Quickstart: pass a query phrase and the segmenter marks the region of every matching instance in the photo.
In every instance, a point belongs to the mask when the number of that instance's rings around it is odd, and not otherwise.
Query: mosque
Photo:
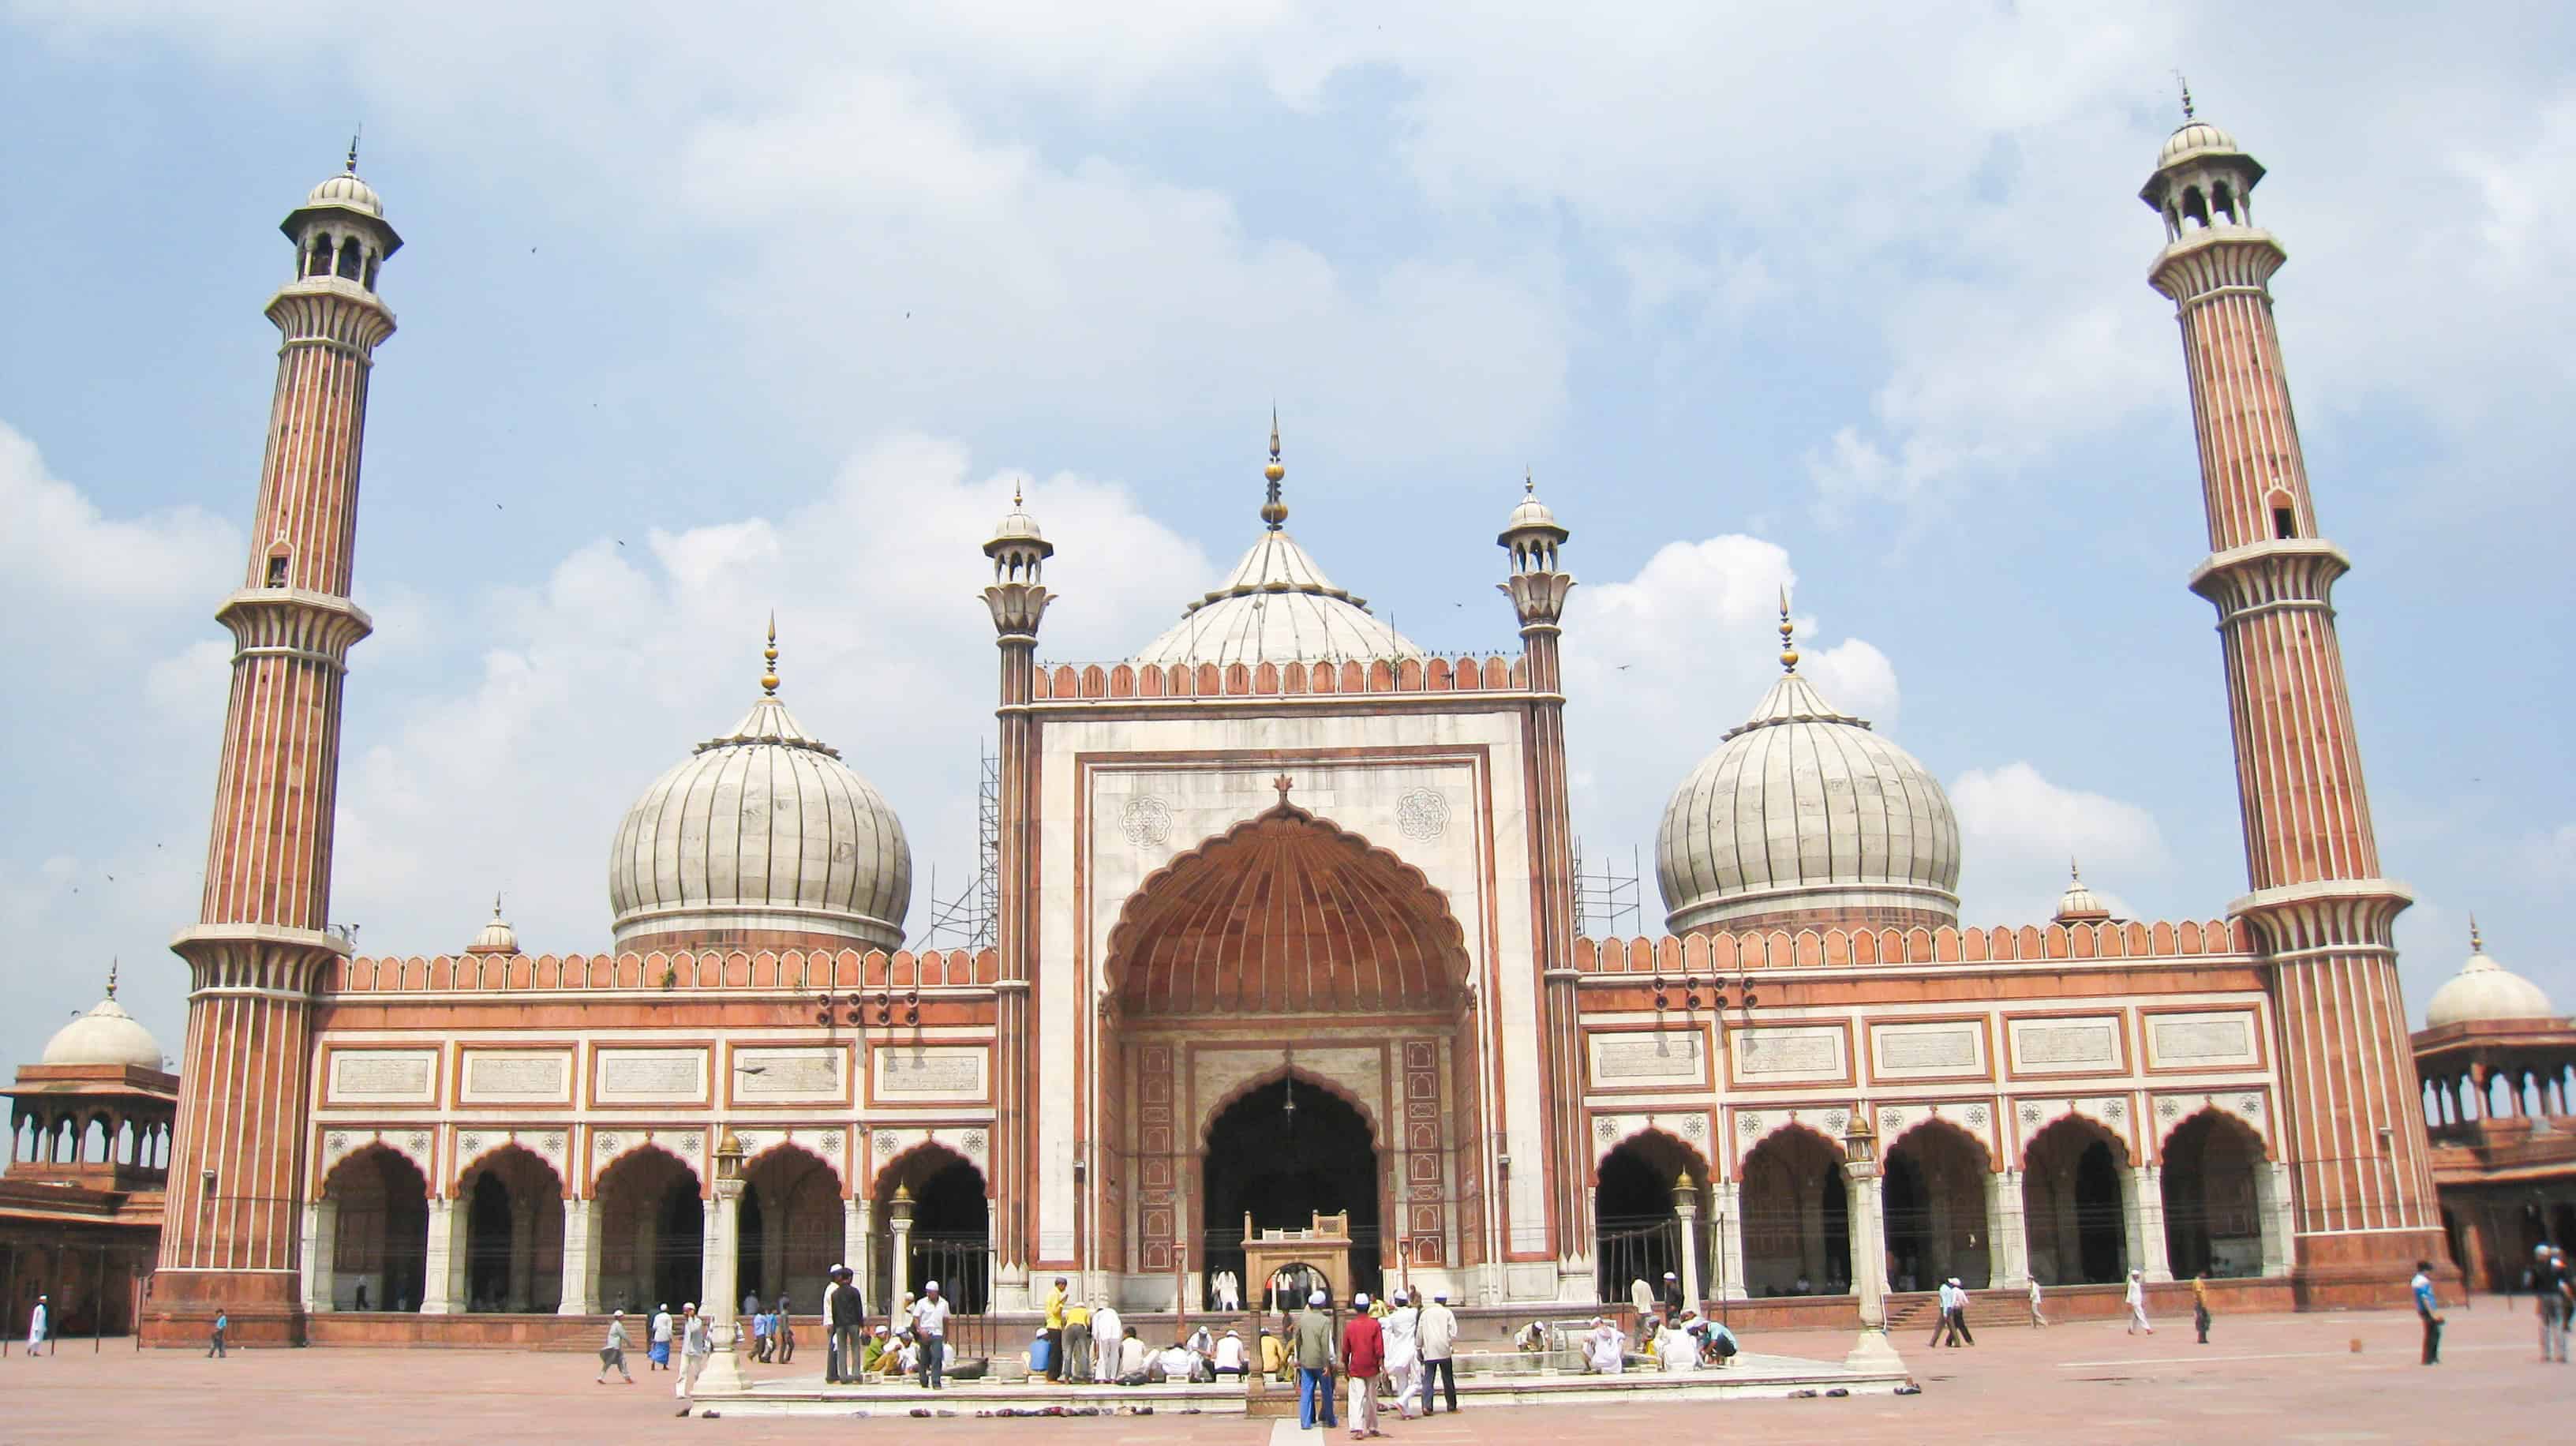
[[[175,937],[192,992],[176,1077],[141,1032],[81,1022],[15,1090],[19,1171],[72,1168],[102,1111],[46,1071],[96,1069],[176,1110],[103,1115],[138,1130],[159,1255],[137,1290],[148,1340],[193,1342],[220,1305],[242,1341],[526,1342],[610,1307],[812,1294],[830,1264],[855,1263],[878,1304],[935,1274],[970,1317],[1018,1314],[1054,1275],[1139,1312],[1201,1306],[1242,1261],[1243,1233],[1344,1211],[1361,1285],[1398,1277],[1490,1313],[1582,1308],[1669,1268],[1689,1295],[1783,1323],[1851,1321],[1857,1263],[1905,1288],[2080,1286],[2208,1273],[2252,1305],[2386,1303],[2416,1260],[2520,1219],[2445,1220],[2435,1170],[2492,1172],[2448,1118],[2468,1091],[2419,1083],[2418,1049],[2450,1080],[2531,1082],[2523,1143],[2563,1112],[2576,1035],[2480,955],[2410,1045],[2390,927],[2410,896],[2381,874],[2329,594],[2350,560],[2322,534],[2283,373],[2268,280],[2286,254],[2250,213],[2263,168],[2218,126],[2187,116],[2140,193],[2164,227],[2148,280],[2177,307],[2210,539],[2189,583],[2217,609],[2250,886],[2197,920],[2120,920],[2077,878],[2052,919],[1980,928],[1959,921],[1960,830],[1938,779],[1803,673],[1784,597],[1777,679],[1674,790],[1655,845],[1665,929],[1640,939],[1578,935],[1560,646],[1570,601],[1569,528],[1532,492],[1500,519],[1498,578],[1520,641],[1493,655],[1429,653],[1332,580],[1293,533],[1276,424],[1241,562],[1125,659],[1040,665],[1051,542],[1018,501],[983,543],[998,658],[998,930],[989,949],[905,951],[914,880],[904,825],[851,758],[789,710],[774,627],[755,695],[606,826],[613,938],[600,953],[527,952],[499,910],[455,952],[364,957],[326,927],[345,662],[371,623],[349,600],[363,424],[375,350],[395,331],[378,274],[403,243],[352,160],[284,220],[296,265],[266,309],[284,340],[246,570],[216,614],[237,640],[200,919]]]

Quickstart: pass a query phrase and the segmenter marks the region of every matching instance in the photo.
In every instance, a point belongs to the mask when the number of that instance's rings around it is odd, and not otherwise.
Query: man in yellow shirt
[[[1088,1383],[1092,1378],[1092,1327],[1090,1306],[1080,1301],[1069,1301],[1066,1306],[1063,1345],[1065,1360],[1063,1379],[1068,1383],[1079,1384]]]
[[[1258,1335],[1261,1369],[1264,1376],[1282,1381],[1286,1380],[1287,1357],[1284,1343],[1264,1328],[1259,1330]]]
[[[1064,1374],[1064,1344],[1066,1320],[1067,1278],[1058,1276],[1043,1298],[1045,1337],[1049,1347],[1047,1370],[1047,1381],[1061,1384]]]

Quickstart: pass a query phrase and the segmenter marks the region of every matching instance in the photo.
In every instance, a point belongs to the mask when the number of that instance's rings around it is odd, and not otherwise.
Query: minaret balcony
[[[256,656],[286,656],[345,671],[347,649],[372,633],[372,620],[366,612],[338,594],[295,588],[261,588],[240,590],[228,596],[215,618],[233,632],[236,643],[235,661]]]
[[[2267,612],[2289,610],[2332,610],[2330,596],[2334,582],[2351,569],[2351,558],[2333,543],[2317,538],[2267,539],[2212,554],[2190,574],[2189,588],[2218,607],[2223,624],[2232,624]]]

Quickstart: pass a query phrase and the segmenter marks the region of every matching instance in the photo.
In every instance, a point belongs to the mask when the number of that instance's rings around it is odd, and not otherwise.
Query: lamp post
[[[1885,1250],[1878,1183],[1877,1139],[1869,1119],[1869,1106],[1861,1101],[1850,1112],[1845,1133],[1846,1158],[1844,1166],[1851,1198],[1849,1212],[1854,1282],[1860,1318],[1859,1336],[1845,1363],[1848,1369],[1876,1372],[1903,1371],[1903,1363],[1889,1340],[1885,1311]]]
[[[709,1242],[716,1254],[704,1276],[712,1298],[700,1304],[711,1319],[713,1352],[702,1378],[716,1394],[746,1391],[750,1383],[742,1371],[740,1340],[742,1325],[737,1315],[739,1206],[745,1184],[743,1173],[745,1150],[734,1130],[726,1128],[714,1153],[716,1225]]]

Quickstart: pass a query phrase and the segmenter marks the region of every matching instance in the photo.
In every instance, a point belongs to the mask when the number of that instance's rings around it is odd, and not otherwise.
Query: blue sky
[[[990,727],[991,660],[976,548],[1017,477],[1059,548],[1044,655],[1111,659],[1148,640],[1251,541],[1268,407],[1281,408],[1293,529],[1333,575],[1426,645],[1493,648],[1513,641],[1493,538],[1527,467],[1574,534],[1569,648],[1580,825],[1595,857],[1648,846],[1665,795],[1760,694],[1775,587],[1793,580],[1813,673],[1948,781],[1965,822],[1967,917],[2017,923],[2046,913],[2070,851],[2127,913],[2211,917],[2244,887],[2213,616],[2182,584],[2205,549],[2177,339],[2144,275],[2161,227],[2133,197],[2176,113],[2171,71],[2271,169],[2258,209],[2294,258],[2275,284],[2323,530],[2356,558],[2337,598],[2383,854],[2422,900],[2400,925],[2414,1007],[2458,966],[2472,909],[2497,956],[2570,1003],[2576,974],[2547,918],[2576,878],[2564,552],[2576,191],[2576,21],[2554,6],[2474,5],[2441,22],[2320,5],[1782,7],[1643,4],[1574,32],[1561,13],[1501,6],[1137,5],[1077,23],[1058,5],[953,3],[759,10],[723,24],[695,5],[1,4],[0,655],[17,684],[0,707],[0,927],[13,941],[0,1060],[29,1060],[120,955],[128,1002],[175,1053],[185,1003],[168,933],[194,917],[228,651],[210,612],[240,567],[274,360],[262,304],[290,264],[276,225],[365,123],[364,171],[409,243],[383,274],[402,331],[380,351],[368,435],[358,592],[380,625],[352,666],[334,912],[371,952],[460,948],[499,889],[533,950],[603,947],[606,849],[625,804],[748,700],[761,618],[778,609],[790,704],[892,799],[947,893],[972,869],[974,736]]]

